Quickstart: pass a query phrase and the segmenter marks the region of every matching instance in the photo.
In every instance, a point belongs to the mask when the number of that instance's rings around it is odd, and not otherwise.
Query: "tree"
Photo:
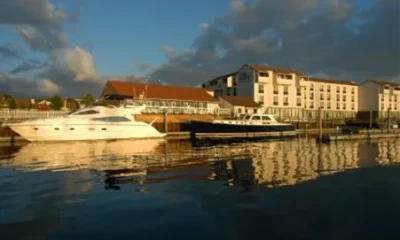
[[[91,105],[94,101],[94,99],[92,95],[91,94],[87,94],[83,99],[83,103],[87,106]]]
[[[56,95],[49,99],[50,103],[51,101],[51,106],[53,110],[60,110],[62,108],[63,104],[61,97],[57,95]]]
[[[8,108],[12,109],[16,109],[17,107],[17,105],[14,99],[12,98],[8,98]]]
[[[67,98],[68,107],[71,111],[75,111],[75,110],[79,109],[79,103],[74,99],[69,98],[68,100]]]

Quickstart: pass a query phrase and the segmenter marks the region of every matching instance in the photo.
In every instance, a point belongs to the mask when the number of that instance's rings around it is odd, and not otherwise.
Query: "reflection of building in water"
[[[400,163],[400,141],[399,139],[395,140],[391,140],[387,139],[389,140],[382,140],[376,143],[379,153],[377,156],[376,161],[380,164],[385,164]]]
[[[319,176],[356,168],[389,163],[400,162],[400,144],[399,140],[382,140],[376,143],[371,143],[354,141],[350,142],[341,142],[326,144],[318,144],[314,140],[300,139],[295,141],[279,142],[255,143],[242,146],[243,152],[247,152],[251,156],[239,161],[233,161],[229,162],[233,167],[231,172],[222,162],[216,164],[215,171],[210,178],[217,180],[228,180],[237,184],[242,185],[244,175],[246,179],[246,183],[253,182],[253,184],[263,184],[270,186],[290,185],[316,178]],[[249,178],[250,175],[254,178],[251,182]]]

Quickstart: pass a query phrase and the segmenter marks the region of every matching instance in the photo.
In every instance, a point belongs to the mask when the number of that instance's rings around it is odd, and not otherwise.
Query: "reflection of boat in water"
[[[22,122],[3,124],[2,127],[9,127],[24,138],[31,142],[46,141],[65,141],[88,140],[105,140],[126,139],[149,138],[162,138],[166,134],[158,132],[151,124],[140,121],[136,121],[134,115],[139,113],[147,106],[143,105],[130,105],[117,107],[113,106],[94,106],[82,109],[61,117],[27,120]]]
[[[134,156],[148,155],[157,152],[158,147],[166,140],[163,139],[140,139],[136,140],[101,141],[89,142],[48,143],[31,143],[22,147],[16,152],[11,155],[10,161],[7,160],[9,167],[17,167],[18,169],[30,171],[43,170],[62,170],[64,171],[82,169],[109,170],[113,169],[136,168],[140,167],[141,163],[133,160]]]

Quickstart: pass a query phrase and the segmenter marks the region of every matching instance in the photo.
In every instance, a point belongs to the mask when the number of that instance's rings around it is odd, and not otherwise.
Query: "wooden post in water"
[[[322,141],[323,130],[322,121],[323,115],[322,117],[323,112],[322,107],[319,107],[318,114],[318,133],[319,141]]]
[[[164,115],[164,132],[167,133],[168,131],[168,113],[166,109],[165,108]]]
[[[372,128],[372,123],[373,119],[371,118],[373,118],[373,114],[372,110],[370,110],[370,114],[369,125],[369,130],[373,129]]]
[[[389,133],[390,132],[391,118],[391,108],[388,108],[387,124],[387,132]]]

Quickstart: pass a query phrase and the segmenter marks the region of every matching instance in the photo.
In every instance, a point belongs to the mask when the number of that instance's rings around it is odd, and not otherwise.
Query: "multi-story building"
[[[371,111],[378,112],[381,117],[385,116],[390,108],[393,115],[400,117],[400,82],[393,82],[377,80],[366,80],[359,85],[359,96],[358,100],[359,104],[359,111]]]
[[[296,70],[255,65],[244,64],[233,78],[235,85],[236,95],[252,98],[256,102],[262,105],[268,113],[276,114],[282,117],[297,118],[315,117],[317,110],[321,107],[325,110],[327,118],[337,118],[354,117],[358,109],[358,89],[354,81],[343,81],[309,77],[302,73]],[[224,89],[224,86],[215,87],[206,83],[203,87],[211,88],[215,90]],[[212,79],[209,83],[216,80]],[[224,76],[216,79],[222,79]],[[220,84],[225,83],[222,80]]]
[[[209,81],[203,84],[202,83],[202,88],[209,89],[213,89],[214,91],[214,95],[215,97],[226,96],[235,96],[237,95],[236,88],[236,79],[235,79],[237,72],[233,72],[222,76],[220,76]]]

